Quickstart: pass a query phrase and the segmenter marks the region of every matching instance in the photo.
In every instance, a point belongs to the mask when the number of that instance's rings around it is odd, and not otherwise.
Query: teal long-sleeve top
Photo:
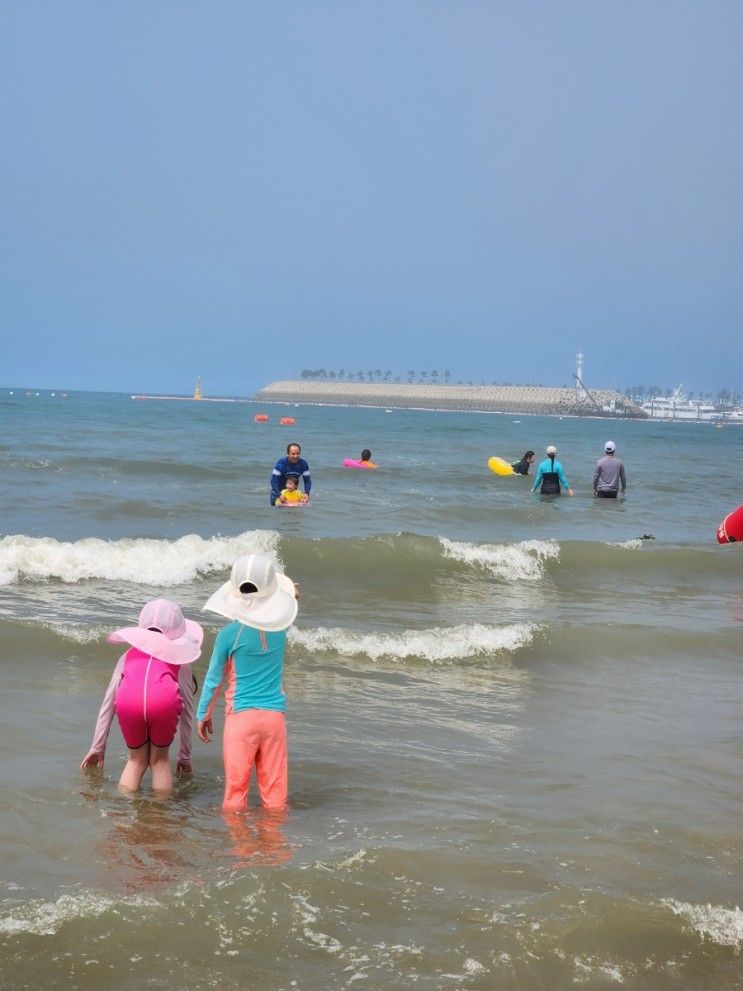
[[[224,688],[227,714],[252,708],[285,711],[285,696],[282,685],[283,668],[287,631],[269,632],[245,626],[235,621],[223,627],[218,633],[202,689],[197,711],[197,720],[210,718],[221,689]]]
[[[564,469],[560,461],[554,459],[554,467],[550,458],[547,458],[539,464],[531,492],[537,491],[541,485],[544,473],[557,472],[561,487],[568,490],[570,487],[567,477],[565,476]]]

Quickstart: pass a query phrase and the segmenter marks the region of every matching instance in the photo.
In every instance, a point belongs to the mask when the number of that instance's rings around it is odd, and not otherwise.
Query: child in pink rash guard
[[[180,606],[166,599],[158,599],[147,603],[141,611],[138,626],[121,629],[109,635],[108,642],[130,644],[116,665],[99,713],[90,750],[81,763],[81,769],[103,766],[107,739],[115,712],[130,756],[118,784],[125,791],[137,791],[147,768],[151,768],[153,788],[159,792],[171,792],[172,776],[169,761],[169,749],[180,727],[177,771],[191,774],[191,743],[194,708],[191,665],[200,655],[203,632],[198,623],[184,619]]]

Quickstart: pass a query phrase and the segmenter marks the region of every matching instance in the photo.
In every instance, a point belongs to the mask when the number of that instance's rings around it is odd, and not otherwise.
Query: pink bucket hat
[[[127,643],[145,653],[171,664],[181,665],[193,662],[200,656],[203,637],[203,630],[198,623],[184,618],[181,608],[176,603],[163,598],[147,602],[141,611],[137,627],[123,628],[112,633],[106,638],[110,643]]]

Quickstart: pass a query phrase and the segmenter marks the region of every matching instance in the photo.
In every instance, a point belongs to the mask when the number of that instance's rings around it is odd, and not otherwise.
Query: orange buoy
[[[717,532],[717,539],[719,543],[731,543],[743,541],[743,506],[741,506],[727,515],[720,525]]]
[[[294,425],[296,420],[292,417],[282,417],[279,421],[281,425]]]
[[[254,415],[255,422],[268,422],[269,418],[267,414],[262,413]]]

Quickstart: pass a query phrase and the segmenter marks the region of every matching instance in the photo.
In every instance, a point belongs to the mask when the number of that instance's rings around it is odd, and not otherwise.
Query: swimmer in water
[[[298,488],[298,475],[288,475],[286,479],[285,486],[276,501],[276,505],[301,504],[307,502],[307,497],[300,492]]]

